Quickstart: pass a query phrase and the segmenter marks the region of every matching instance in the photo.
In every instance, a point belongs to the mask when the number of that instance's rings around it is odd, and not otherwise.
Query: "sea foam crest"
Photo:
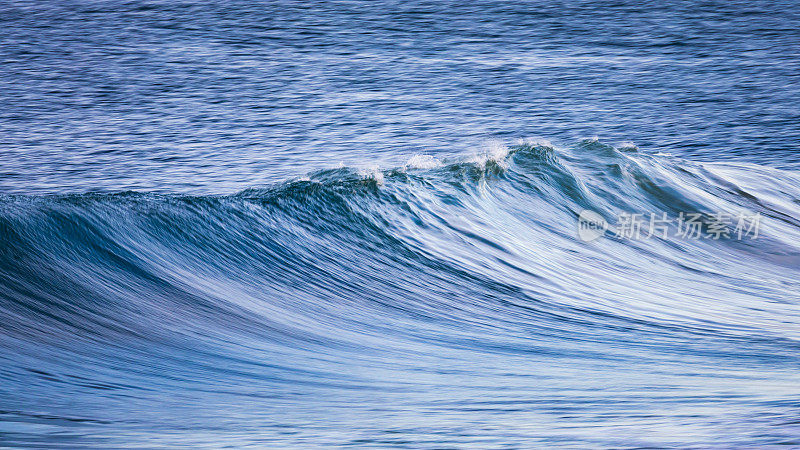
[[[415,154],[409,159],[405,165],[406,169],[431,169],[439,167],[443,164],[433,156],[421,154]]]
[[[506,145],[499,141],[491,141],[486,144],[485,149],[472,157],[468,162],[476,164],[482,169],[486,168],[487,163],[492,162],[503,167],[507,166],[506,158],[508,155],[510,150]]]
[[[371,166],[363,167],[358,170],[359,175],[366,180],[371,180],[375,181],[379,185],[384,185],[384,175],[380,168],[376,165]]]

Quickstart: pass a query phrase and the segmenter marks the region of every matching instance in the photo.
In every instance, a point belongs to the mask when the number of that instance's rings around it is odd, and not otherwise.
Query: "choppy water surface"
[[[0,4],[0,373],[0,445],[40,447],[398,446],[403,448],[800,446],[800,167],[798,13],[794,3],[729,3],[587,4],[472,2],[88,2],[44,2]],[[759,239],[624,239],[611,229],[592,243],[577,239],[577,216],[588,208],[614,223],[621,212],[759,214]]]

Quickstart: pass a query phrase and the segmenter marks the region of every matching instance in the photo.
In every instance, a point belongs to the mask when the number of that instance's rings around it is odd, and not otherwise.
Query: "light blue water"
[[[574,448],[800,446],[800,127],[800,26],[794,2],[659,3],[419,2],[11,2],[0,3],[0,445],[16,447],[251,447]],[[612,228],[592,243],[578,239],[577,216],[589,208],[613,223],[620,213],[758,213],[761,218],[759,239],[625,239]]]

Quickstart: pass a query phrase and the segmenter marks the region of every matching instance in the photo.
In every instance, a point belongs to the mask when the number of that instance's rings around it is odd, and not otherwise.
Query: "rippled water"
[[[38,447],[300,447],[342,446],[440,448],[800,446],[800,168],[798,10],[794,3],[632,3],[266,2],[47,1],[0,3],[0,445]],[[624,238],[616,220],[625,212],[758,214],[761,219],[758,239]],[[590,243],[577,238],[577,218],[588,208],[613,225]]]

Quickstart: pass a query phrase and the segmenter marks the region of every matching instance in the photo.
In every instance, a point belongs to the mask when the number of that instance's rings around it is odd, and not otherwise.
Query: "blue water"
[[[0,446],[45,448],[196,447],[607,448],[800,446],[800,8],[793,2],[398,2],[76,1],[0,2]],[[592,243],[577,238],[577,217],[588,208],[612,222],[622,212],[760,214],[759,239],[626,239],[610,230]]]

